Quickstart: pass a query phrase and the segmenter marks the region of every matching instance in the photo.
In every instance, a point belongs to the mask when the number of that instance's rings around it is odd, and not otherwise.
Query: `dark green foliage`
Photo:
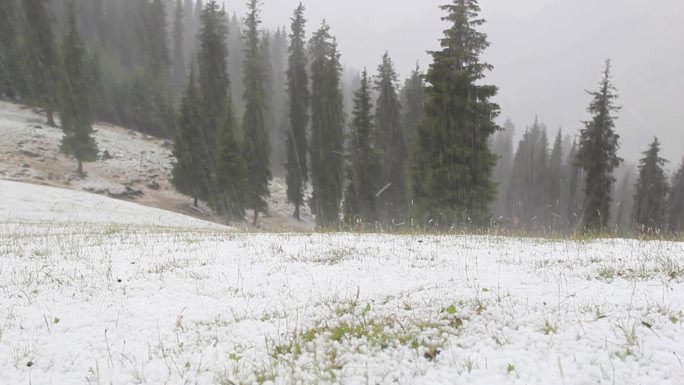
[[[64,136],[61,141],[60,150],[65,154],[73,156],[78,162],[78,173],[83,177],[83,170],[82,163],[96,160],[98,152],[97,145],[93,137],[92,122],[93,118],[89,100],[91,79],[86,76],[87,56],[85,46],[79,35],[73,2],[70,6],[69,19],[69,33],[65,36],[63,45],[64,71],[60,84],[59,103],[59,108]]]
[[[203,121],[203,112],[199,92],[193,71],[192,70],[181,102],[177,125],[178,132],[174,144],[174,155],[176,159],[172,173],[172,181],[174,186],[179,192],[193,197],[196,207],[198,199],[209,200],[211,165],[208,161],[206,154],[205,143],[202,142],[200,128]]]
[[[237,126],[230,95],[230,84],[227,72],[226,26],[225,15],[220,11],[216,1],[210,1],[203,10],[201,16],[202,24],[197,59],[199,70],[199,81],[195,82],[194,70],[192,71],[181,106],[178,135],[175,146],[175,152],[178,162],[174,168],[174,185],[182,192],[192,195],[195,199],[205,199],[221,214],[230,219],[242,219],[244,212],[245,166],[235,131]]]
[[[307,69],[308,62],[305,49],[305,29],[304,6],[300,3],[292,18],[287,76],[287,87],[289,99],[289,129],[286,137],[287,167],[287,200],[295,206],[294,216],[298,219],[300,218],[300,208],[304,203],[304,190],[308,177],[307,154],[307,128],[309,120],[308,112],[310,104]]]
[[[378,93],[377,106],[375,113],[377,128],[376,144],[381,158],[382,173],[379,178],[373,178],[382,182],[383,186],[377,186],[384,189],[379,196],[379,203],[382,221],[389,226],[403,222],[409,209],[408,205],[406,175],[406,164],[408,151],[401,125],[401,108],[397,91],[397,75],[389,54],[384,53],[375,82],[375,89]],[[357,101],[355,101],[355,111],[357,106]]]
[[[632,164],[627,164],[622,167],[621,177],[615,182],[618,182],[617,187],[615,190],[613,199],[614,205],[614,215],[611,216],[611,228],[616,232],[620,234],[629,234],[634,228],[633,219],[633,215],[635,188],[635,183],[637,179],[636,167]]]
[[[665,228],[666,222],[665,214],[667,190],[668,188],[664,168],[666,161],[660,157],[660,144],[656,137],[645,153],[644,156],[639,162],[638,171],[638,179],[636,183],[636,192],[634,196],[634,222],[637,226],[637,230],[642,233],[656,233],[661,231]]]
[[[22,71],[22,52],[19,45],[20,29],[20,11],[16,0],[4,0],[0,2],[0,98],[4,96],[10,99],[16,100],[26,93],[26,85],[24,81],[24,75]]]
[[[566,225],[563,215],[565,206],[562,204],[563,190],[567,188],[567,184],[563,174],[563,143],[562,130],[559,130],[550,153],[549,162],[546,176],[548,180],[547,213],[547,226],[554,232],[564,230]]]
[[[498,132],[492,137],[491,144],[492,151],[497,157],[497,163],[493,170],[492,175],[494,182],[497,183],[497,201],[493,204],[492,209],[497,221],[505,221],[510,213],[507,204],[507,194],[511,178],[514,156],[513,140],[515,133],[515,126],[511,120],[507,119],[503,126],[503,130]]]
[[[480,56],[489,45],[486,35],[476,30],[485,22],[478,16],[480,9],[476,0],[455,0],[452,4],[441,7],[449,14],[443,19],[452,24],[441,41],[442,51],[432,52],[433,60],[426,77],[428,85],[426,92],[425,117],[419,127],[412,175],[413,181],[412,185],[418,223],[447,228],[456,225],[488,225],[490,219],[488,208],[496,193],[495,185],[491,180],[491,172],[497,160],[488,147],[488,139],[498,128],[493,120],[498,114],[500,108],[489,100],[498,92],[495,86],[479,84],[491,66],[480,61]]]
[[[269,185],[271,178],[271,173],[269,168],[271,147],[269,132],[266,126],[266,118],[267,110],[265,90],[265,73],[260,49],[259,26],[261,22],[259,18],[259,0],[248,0],[248,13],[245,19],[245,29],[243,37],[245,41],[245,58],[243,64],[243,80],[245,88],[243,98],[245,109],[243,120],[243,127],[246,168],[247,169],[246,200],[246,206],[254,211],[253,225],[258,225],[258,213],[267,210],[266,198],[270,196]]]
[[[577,159],[578,165],[586,172],[585,195],[585,200],[583,216],[583,226],[585,231],[600,232],[606,231],[610,215],[611,197],[612,186],[614,182],[613,171],[622,163],[622,159],[616,155],[619,148],[619,136],[615,131],[615,118],[612,114],[620,110],[615,104],[617,97],[616,91],[611,81],[610,71],[611,67],[609,59],[605,66],[602,79],[598,91],[588,93],[594,98],[587,110],[592,116],[591,120],[585,122],[585,126],[581,131]]]
[[[667,210],[668,212],[668,227],[669,231],[677,233],[684,233],[684,160],[672,179],[672,184],[668,200]]]
[[[412,71],[411,75],[405,82],[401,92],[401,104],[402,108],[404,136],[408,148],[414,148],[414,140],[417,134],[417,128],[419,123],[422,119],[424,111],[425,93],[425,85],[423,80],[424,76],[417,64],[416,68]]]
[[[532,127],[527,129],[520,142],[512,166],[510,183],[508,187],[508,206],[510,210],[510,215],[513,225],[529,231],[544,231],[546,227],[545,216],[547,207],[548,173],[548,143],[545,126],[536,119]]]
[[[230,82],[227,70],[227,60],[228,52],[226,46],[226,39],[228,31],[223,14],[220,10],[216,1],[209,1],[201,13],[201,28],[199,34],[199,44],[197,56],[198,70],[198,81],[201,101],[204,111],[204,120],[200,132],[200,136],[205,145],[207,159],[211,159],[210,164],[215,157],[214,148],[220,127],[224,126],[230,99]]]
[[[176,0],[173,28],[173,49],[172,72],[172,77],[174,84],[174,88],[177,93],[181,90],[186,71],[184,49],[185,29],[184,18],[186,17],[184,14],[184,9],[181,0]]]
[[[370,80],[366,71],[364,70],[361,77],[361,85],[355,96],[348,145],[348,168],[347,172],[348,184],[345,194],[344,211],[345,221],[352,225],[375,225],[379,218],[377,193],[380,187],[382,173],[381,164],[381,155],[375,145],[379,138],[373,121]]]
[[[23,52],[24,56],[23,66],[27,69],[26,81],[28,89],[28,97],[31,102],[45,109],[47,113],[48,124],[54,126],[53,112],[58,106],[59,71],[60,73],[59,58],[52,29],[53,19],[45,0],[22,0],[24,12],[24,26],[23,30],[24,42]]]
[[[240,220],[244,218],[246,195],[245,189],[246,183],[246,166],[243,154],[239,152],[240,144],[237,139],[235,130],[237,126],[231,104],[229,104],[227,113],[224,123],[220,129],[216,151],[215,168],[213,172],[213,188],[214,192],[213,203],[217,210],[231,219]]]
[[[344,156],[343,136],[344,116],[342,94],[340,84],[340,65],[336,42],[329,32],[329,26],[324,22],[321,27],[313,36],[310,42],[312,91],[311,92],[312,111],[311,118],[312,131],[310,152],[311,160],[311,174],[313,189],[313,211],[316,215],[317,227],[322,228],[336,227],[339,223],[344,176],[343,164]]]
[[[583,186],[586,179],[586,175],[580,167],[577,161],[577,143],[573,142],[569,152],[565,166],[565,174],[568,181],[568,194],[566,215],[568,222],[568,228],[572,231],[576,230],[577,226],[579,225],[582,213],[584,201],[585,200]]]

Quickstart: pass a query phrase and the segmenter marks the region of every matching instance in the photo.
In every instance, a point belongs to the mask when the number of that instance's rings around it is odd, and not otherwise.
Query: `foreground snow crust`
[[[339,234],[244,234],[208,223],[97,196],[0,181],[0,384],[487,384],[684,384],[684,247],[681,243],[614,240],[579,242],[468,236],[429,237]]]

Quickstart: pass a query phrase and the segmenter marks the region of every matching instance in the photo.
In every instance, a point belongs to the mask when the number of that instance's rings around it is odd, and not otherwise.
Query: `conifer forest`
[[[479,231],[515,234],[575,234],[660,235],[684,233],[684,161],[663,158],[662,148],[669,145],[652,136],[640,155],[624,160],[621,154],[620,87],[612,75],[620,61],[596,62],[595,83],[577,84],[579,90],[586,89],[586,111],[576,116],[576,127],[551,128],[538,118],[513,123],[496,102],[499,89],[487,76],[497,64],[484,60],[490,44],[478,0],[454,0],[441,7],[445,29],[442,36],[434,36],[440,47],[429,52],[431,61],[401,76],[388,50],[360,69],[345,66],[333,25],[308,21],[306,3],[282,15],[282,26],[273,28],[262,21],[262,0],[248,0],[245,14],[236,14],[227,2],[195,0],[1,0],[0,5],[0,98],[41,109],[47,125],[63,129],[59,150],[74,159],[77,172],[83,176],[100,151],[92,135],[95,121],[113,124],[173,142],[172,185],[195,206],[203,202],[226,222],[247,221],[256,227],[269,211],[270,183],[275,177],[284,179],[292,217],[299,219],[302,208],[309,208],[320,230],[350,230],[396,232],[419,231]]]

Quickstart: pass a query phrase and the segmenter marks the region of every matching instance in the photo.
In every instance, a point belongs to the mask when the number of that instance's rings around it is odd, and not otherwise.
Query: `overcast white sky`
[[[590,98],[583,90],[596,88],[604,59],[613,58],[615,81],[623,108],[618,123],[618,130],[623,139],[622,157],[631,160],[637,160],[655,134],[664,146],[664,155],[673,167],[680,164],[684,150],[684,0],[481,0],[482,15],[488,22],[484,28],[492,45],[484,58],[496,67],[487,79],[501,88],[496,101],[502,106],[502,120],[509,116],[521,131],[534,120],[535,115],[545,122],[553,135],[560,126],[566,133],[575,134],[587,116],[585,110]],[[343,63],[347,66],[374,71],[383,52],[388,49],[403,78],[418,60],[422,68],[426,68],[431,60],[425,51],[437,48],[445,25],[439,20],[443,13],[438,7],[449,0],[305,0],[309,32],[318,27],[325,17],[340,45]],[[263,0],[263,17],[266,26],[289,25],[289,17],[300,0]],[[243,0],[226,1],[226,6],[242,15],[245,8]]]

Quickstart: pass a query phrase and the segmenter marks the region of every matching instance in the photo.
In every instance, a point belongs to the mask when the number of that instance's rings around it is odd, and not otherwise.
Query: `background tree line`
[[[439,228],[496,227],[535,233],[584,231],[655,232],[684,230],[684,163],[670,179],[656,138],[635,168],[618,157],[619,142],[615,113],[620,107],[607,62],[598,89],[590,92],[589,117],[580,132],[550,136],[546,126],[537,119],[519,136],[510,120],[500,128],[496,123],[500,108],[492,101],[498,88],[483,81],[492,66],[480,59],[490,43],[480,29],[483,22],[477,0],[455,0],[442,7],[448,27],[426,73],[418,67],[401,83],[389,53],[379,56],[376,71],[342,69],[337,42],[325,21],[308,35],[304,5],[293,11],[289,26],[270,31],[261,27],[259,0],[249,0],[247,15],[231,15],[215,1],[189,0],[4,0],[0,6],[0,92],[5,98],[44,108],[50,125],[58,111],[65,134],[61,149],[81,162],[93,160],[97,153],[90,126],[95,119],[122,125],[150,134],[175,139],[173,182],[179,191],[208,203],[228,219],[242,219],[249,210],[256,226],[260,214],[268,211],[269,183],[274,175],[286,176],[288,198],[298,219],[301,206],[309,205],[320,228],[356,227],[397,229],[403,227]]]

